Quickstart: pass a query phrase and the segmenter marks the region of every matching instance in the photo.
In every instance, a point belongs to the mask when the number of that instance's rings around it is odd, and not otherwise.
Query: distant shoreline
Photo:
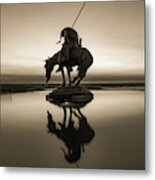
[[[41,84],[1,84],[0,87],[1,94],[8,93],[28,92],[35,91],[41,91],[53,88],[56,88],[61,87],[61,84],[47,84],[49,85]],[[122,83],[118,83],[116,84],[82,84],[81,86],[85,87],[91,90],[139,90],[144,91],[145,89],[145,84],[143,83],[126,83],[120,84]]]

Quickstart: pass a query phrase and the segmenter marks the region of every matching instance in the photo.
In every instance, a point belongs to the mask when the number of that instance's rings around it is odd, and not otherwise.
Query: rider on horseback
[[[59,43],[61,42],[61,38],[63,37],[64,38],[64,42],[62,46],[61,53],[60,62],[60,66],[58,70],[57,70],[58,72],[61,68],[61,64],[64,62],[70,62],[71,60],[71,52],[73,48],[77,48],[80,47],[79,41],[78,34],[73,28],[67,27],[65,28],[61,31]],[[72,69],[70,65],[68,65],[70,70],[71,72],[72,70]]]

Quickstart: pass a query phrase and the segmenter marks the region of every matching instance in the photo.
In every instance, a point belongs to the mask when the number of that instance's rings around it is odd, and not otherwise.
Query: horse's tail
[[[81,64],[86,71],[93,63],[93,57],[89,50],[86,48],[82,48],[81,51],[82,49],[81,54]]]
[[[86,58],[88,60],[89,59],[91,65],[93,62],[93,57],[89,50],[88,49],[84,47],[85,48],[82,48],[83,55],[85,55],[84,58]]]

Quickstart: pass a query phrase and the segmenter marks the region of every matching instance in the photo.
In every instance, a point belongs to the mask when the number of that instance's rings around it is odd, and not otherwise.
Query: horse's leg
[[[79,85],[81,81],[85,76],[87,74],[84,73],[80,74],[80,72],[78,78],[79,76],[79,78],[76,83],[75,85],[78,86],[79,86]]]
[[[75,76],[72,82],[74,84],[77,80],[79,77],[80,76],[76,76],[76,78]]]
[[[80,83],[83,78],[80,77],[76,83],[75,86],[79,86]]]
[[[64,117],[63,118],[63,122],[58,122],[58,123],[61,128],[65,128],[66,127],[66,123],[67,115],[66,107],[63,107],[63,111]]]
[[[63,107],[64,117],[63,122],[64,128],[66,125],[67,114],[66,107]]]
[[[62,67],[61,70],[63,81],[62,87],[65,87],[66,83],[65,78],[64,69]]]
[[[69,87],[70,87],[72,83],[71,79],[70,72],[69,68],[67,68],[67,72],[69,80]]]
[[[70,114],[68,124],[69,122],[69,127],[73,121],[72,114],[73,114],[72,107],[70,107],[69,110]]]
[[[69,119],[72,120],[72,116],[73,110],[72,112],[72,107],[70,107],[70,115]]]

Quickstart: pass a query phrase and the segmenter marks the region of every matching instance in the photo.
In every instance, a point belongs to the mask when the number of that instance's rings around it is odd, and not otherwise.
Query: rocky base
[[[86,103],[90,102],[93,98],[93,94],[86,88],[82,87],[63,87],[56,89],[48,95],[46,97],[47,100],[50,101],[64,102],[79,103]]]

